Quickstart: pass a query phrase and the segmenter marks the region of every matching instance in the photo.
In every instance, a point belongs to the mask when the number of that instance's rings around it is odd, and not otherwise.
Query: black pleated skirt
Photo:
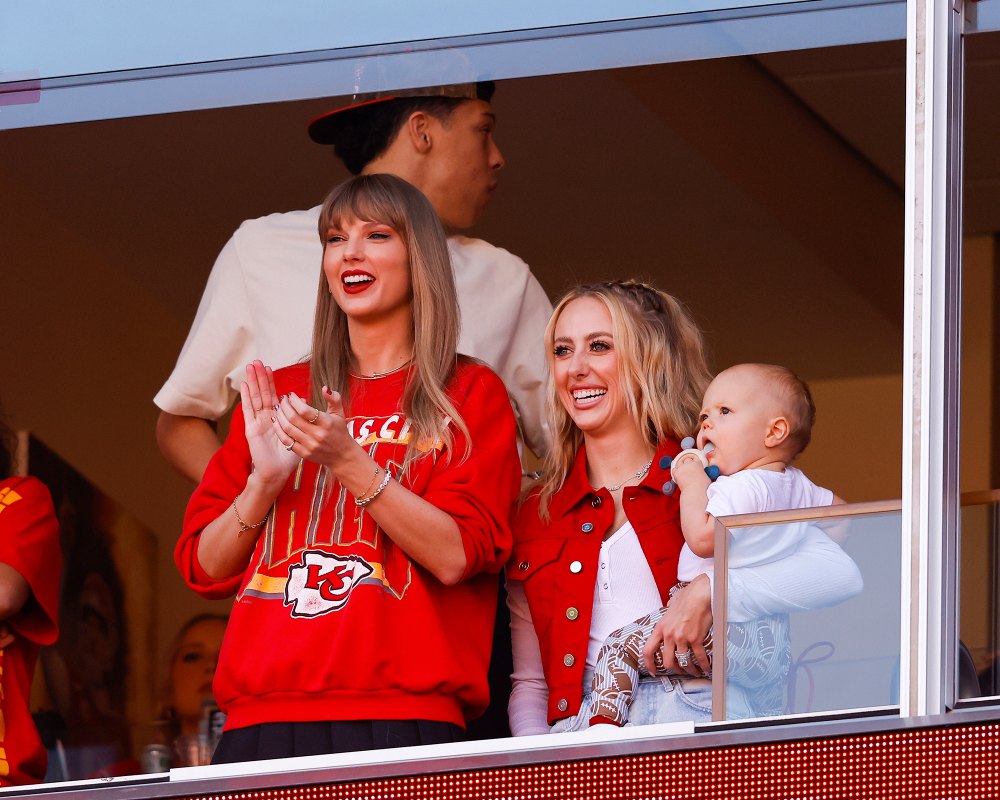
[[[266,759],[316,755],[464,741],[466,737],[463,728],[451,723],[422,720],[364,720],[358,721],[304,722],[287,722],[265,723],[227,731],[223,733],[212,759],[213,764],[232,763]]]

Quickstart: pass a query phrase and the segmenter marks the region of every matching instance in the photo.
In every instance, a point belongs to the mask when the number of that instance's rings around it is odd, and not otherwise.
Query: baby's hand
[[[692,453],[686,453],[677,458],[671,465],[671,477],[682,492],[691,488],[701,486],[706,488],[711,482],[699,458]]]

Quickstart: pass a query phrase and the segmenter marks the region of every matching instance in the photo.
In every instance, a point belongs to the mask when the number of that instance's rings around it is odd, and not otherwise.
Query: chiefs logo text
[[[284,605],[293,607],[290,614],[294,617],[315,617],[338,610],[345,606],[354,588],[373,573],[374,569],[364,558],[354,555],[344,557],[317,551],[308,551],[303,554],[302,564],[290,567],[285,590]]]

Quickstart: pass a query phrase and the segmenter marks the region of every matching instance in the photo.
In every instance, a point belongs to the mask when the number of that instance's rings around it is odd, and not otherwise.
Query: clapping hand
[[[346,455],[357,450],[358,446],[348,430],[341,396],[324,386],[322,390],[326,411],[320,411],[293,392],[281,399],[276,413],[275,426],[279,438],[284,446],[289,447],[297,456],[329,467],[336,472],[338,466]]]
[[[246,437],[256,473],[260,479],[267,483],[283,483],[299,462],[299,456],[283,445],[279,438],[275,421],[278,401],[272,370],[257,359],[246,367],[246,381],[241,382],[240,390]]]

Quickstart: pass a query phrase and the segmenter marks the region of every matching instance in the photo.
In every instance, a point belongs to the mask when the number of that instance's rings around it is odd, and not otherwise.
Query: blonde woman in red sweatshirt
[[[237,596],[214,681],[214,694],[228,718],[215,763],[454,741],[488,703],[487,679],[498,572],[510,552],[507,513],[520,485],[514,419],[503,383],[487,367],[455,353],[460,319],[444,232],[427,199],[405,181],[389,175],[358,176],[333,191],[324,204],[318,225],[324,251],[311,358],[308,362],[275,371],[257,361],[249,366],[228,439],[212,461],[188,508],[175,559],[188,584],[206,597]]]

